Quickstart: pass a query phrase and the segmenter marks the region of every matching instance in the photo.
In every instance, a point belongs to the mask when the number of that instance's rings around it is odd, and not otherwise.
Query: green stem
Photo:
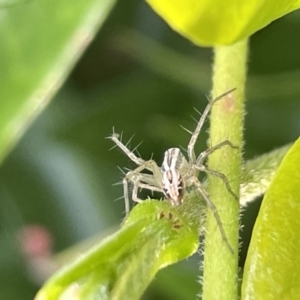
[[[229,182],[232,190],[237,195],[239,195],[243,140],[243,115],[244,89],[246,72],[247,50],[247,40],[244,40],[230,46],[215,47],[215,54],[213,84],[213,96],[215,97],[231,89],[236,88],[236,90],[226,96],[214,105],[211,113],[210,144],[215,145],[223,141],[228,140],[239,149],[234,149],[227,146],[223,147],[209,156],[208,167],[225,175]],[[218,212],[229,243],[235,254],[231,253],[218,230],[216,221],[211,211],[208,209],[205,242],[205,250],[203,284],[203,300],[207,299],[211,300],[234,299],[238,299],[238,243],[239,221],[239,203],[228,191],[223,181],[212,174],[209,178],[209,185],[208,189],[211,200],[216,207]]]

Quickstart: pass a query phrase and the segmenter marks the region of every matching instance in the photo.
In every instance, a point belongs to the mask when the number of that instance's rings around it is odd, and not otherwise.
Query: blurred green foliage
[[[124,216],[124,200],[113,201],[122,195],[122,186],[111,186],[123,177],[117,166],[134,167],[118,149],[109,150],[113,145],[106,137],[111,134],[113,125],[117,132],[124,132],[123,138],[125,142],[135,133],[131,145],[132,149],[143,140],[138,150],[144,159],[153,156],[160,164],[164,149],[174,146],[186,147],[189,137],[178,125],[193,129],[194,122],[189,115],[197,116],[192,107],[202,111],[207,102],[206,97],[210,90],[212,55],[211,49],[197,47],[174,33],[143,1],[119,1],[102,29],[76,66],[69,78],[48,107],[37,119],[3,163],[0,170],[0,269],[0,299],[32,299],[39,286],[39,278],[34,278],[32,267],[22,253],[18,237],[23,229],[33,224],[40,225],[51,233],[55,252],[61,251],[88,237],[116,229]],[[299,136],[300,88],[298,81],[300,74],[300,39],[299,12],[296,11],[270,25],[253,36],[250,43],[249,70],[249,84],[247,90],[245,137],[245,158],[250,158],[295,140]],[[199,278],[198,259],[194,257],[160,272],[142,299],[193,299],[199,288],[196,282]],[[137,52],[140,42],[135,42],[128,33],[129,28],[147,36],[166,49],[178,52],[177,58],[170,62],[170,56],[153,51],[158,60]],[[258,200],[244,211],[242,236],[243,240],[240,266],[243,267],[246,250],[259,204]],[[191,69],[193,83],[189,84],[185,75],[188,70],[178,75],[185,59],[199,62],[198,74]],[[207,136],[204,129],[197,145],[198,149],[205,148]],[[125,39],[133,45],[131,51],[121,46]],[[163,67],[163,71],[158,71],[161,67],[160,61],[171,64],[172,68]],[[35,66],[30,66],[27,70],[30,77],[35,71]],[[191,87],[199,79],[199,88]],[[2,98],[3,104],[11,99]],[[36,48],[32,47],[33,56]]]

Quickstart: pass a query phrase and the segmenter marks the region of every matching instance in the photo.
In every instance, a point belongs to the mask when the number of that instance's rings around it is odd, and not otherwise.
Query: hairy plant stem
[[[244,97],[247,55],[247,39],[232,45],[216,47],[215,51],[212,98],[213,98],[231,89],[236,88],[236,90],[227,95],[213,106],[211,114],[210,137],[210,145],[213,146],[228,139],[237,149],[232,148],[228,146],[223,147],[209,156],[208,163],[208,168],[219,172],[225,175],[229,182],[232,190],[239,197],[241,167],[242,159],[243,135]],[[229,243],[234,252],[230,252],[229,248],[221,237],[215,218],[209,209],[207,213],[207,218],[205,242],[205,250],[203,284],[203,299],[206,300],[238,299],[238,256],[239,208],[239,201],[234,198],[228,191],[222,179],[218,178],[211,174],[208,179],[208,189],[210,198],[216,207],[218,212]]]

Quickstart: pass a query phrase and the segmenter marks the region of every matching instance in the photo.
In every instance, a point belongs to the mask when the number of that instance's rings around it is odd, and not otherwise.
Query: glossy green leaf
[[[169,202],[163,202],[147,200],[135,207],[121,229],[113,235],[105,239],[72,263],[64,268],[52,277],[39,292],[36,298],[38,300],[53,300],[70,293],[75,293],[77,299],[94,299],[101,294],[101,299],[139,299],[142,294],[159,269],[192,255],[198,248],[198,225],[196,218],[187,217],[184,210],[172,207]]]
[[[283,0],[279,1],[265,0],[240,1],[234,0],[227,1],[217,0],[204,0],[200,1],[194,0],[188,0],[184,1],[178,0],[146,0],[159,15],[175,30],[198,45],[206,46],[227,45],[248,37],[268,24],[278,18],[300,7],[300,0]]]
[[[300,195],[299,191],[300,179],[300,140],[299,138],[285,156],[265,196],[254,228],[244,271],[244,276],[242,290],[242,299],[298,299],[300,294],[300,258],[299,254],[300,244]]]
[[[48,103],[53,95],[61,85],[72,67],[94,36],[99,27],[103,22],[116,0],[80,0],[76,1],[66,0],[54,1],[40,0],[16,2],[9,6],[12,2],[1,2],[8,5],[6,9],[2,7],[0,25],[0,76],[1,96],[0,109],[1,113],[0,124],[0,162],[22,135],[30,123],[43,109]]]

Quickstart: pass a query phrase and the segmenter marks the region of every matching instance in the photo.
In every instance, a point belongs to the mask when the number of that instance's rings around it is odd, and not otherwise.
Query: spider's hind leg
[[[217,171],[206,168],[203,171],[207,173],[209,173],[221,179],[224,183],[229,193],[238,201],[239,201],[239,197],[234,192],[231,188],[230,184],[227,178],[224,174]]]
[[[214,170],[212,170],[208,168],[203,164],[205,159],[211,154],[217,150],[225,146],[228,146],[235,149],[238,149],[238,147],[233,145],[229,140],[226,140],[218,144],[207,149],[199,154],[197,160],[195,164],[193,164],[193,168],[199,171],[214,175],[215,176],[221,179],[224,183],[227,189],[232,196],[237,200],[239,200],[239,198],[233,191],[227,178],[224,174]]]
[[[198,170],[206,173],[211,174],[221,179],[224,183],[226,187],[226,188],[231,195],[238,201],[239,201],[239,198],[234,192],[231,188],[230,184],[227,178],[224,174],[217,171],[206,168],[204,165],[199,165],[201,166],[194,165],[194,168]]]
[[[207,193],[199,181],[196,177],[193,177],[192,182],[197,188],[200,193],[206,202],[206,203],[209,208],[213,213],[218,226],[222,237],[224,241],[228,247],[231,252],[234,253],[234,252],[231,246],[230,245],[223,227],[219,214],[216,207],[212,201],[210,199]]]

